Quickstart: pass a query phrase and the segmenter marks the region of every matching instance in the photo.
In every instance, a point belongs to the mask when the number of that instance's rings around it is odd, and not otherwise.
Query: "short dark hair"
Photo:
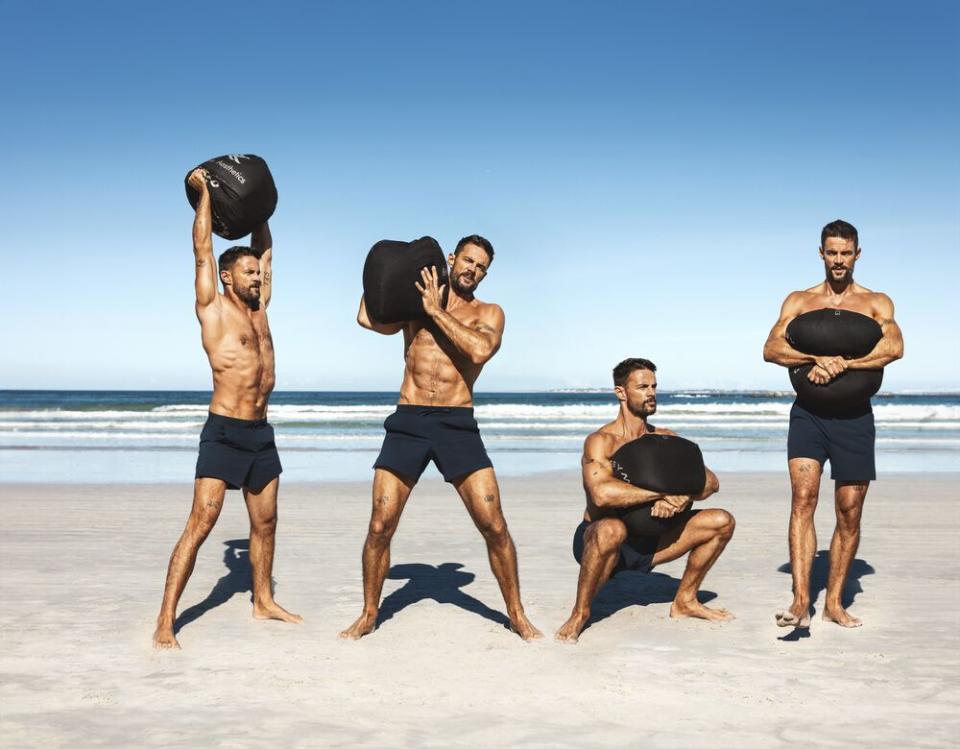
[[[250,256],[259,260],[260,253],[248,246],[235,246],[227,249],[218,257],[218,271],[221,272],[231,270],[233,266],[241,257]]]
[[[820,246],[823,247],[824,243],[827,238],[840,238],[846,240],[853,240],[855,247],[859,248],[858,235],[857,229],[851,224],[841,219],[837,219],[829,223],[823,227],[821,234]]]
[[[487,253],[491,263],[494,257],[494,249],[491,243],[483,237],[475,234],[464,237],[457,243],[454,253],[457,256],[463,248],[468,244],[472,244],[480,247]]]
[[[640,358],[627,358],[615,366],[613,370],[613,379],[615,386],[622,387],[626,382],[629,376],[633,371],[642,370],[648,370],[652,372],[656,372],[656,365],[648,359]]]

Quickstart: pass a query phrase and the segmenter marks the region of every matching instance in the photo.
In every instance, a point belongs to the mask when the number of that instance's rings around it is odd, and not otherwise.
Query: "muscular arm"
[[[458,351],[462,352],[474,365],[483,365],[497,352],[501,344],[504,325],[504,314],[498,305],[490,305],[489,321],[479,320],[469,326],[464,324],[444,310],[439,310],[431,316],[433,320]]]
[[[442,287],[438,283],[437,269],[434,267],[429,270],[425,269],[421,271],[422,285],[416,284],[417,289],[422,294],[424,310],[459,352],[468,358],[474,365],[483,365],[497,352],[501,344],[505,321],[503,310],[497,305],[486,305],[483,309],[483,319],[467,325],[445,311],[442,306]]]
[[[268,223],[266,222],[253,232],[251,238],[251,247],[258,254],[261,270],[261,292],[260,299],[265,309],[269,305],[272,294],[272,235]]]
[[[582,471],[584,488],[593,504],[601,508],[610,508],[625,507],[654,502],[663,498],[662,494],[632,485],[615,477],[612,470],[612,466],[606,453],[604,437],[596,433],[589,436],[585,441],[582,462]]]
[[[401,322],[397,323],[383,324],[373,321],[368,314],[365,305],[365,300],[362,295],[357,316],[357,321],[360,326],[384,335],[393,335],[403,329],[404,323]]]
[[[790,322],[799,314],[800,295],[795,291],[787,297],[782,306],[779,318],[771,330],[765,343],[763,353],[764,360],[786,367],[798,366],[816,362],[816,357],[798,351],[791,346],[787,340],[786,330]]]
[[[880,294],[877,312],[877,321],[881,326],[883,336],[871,352],[864,357],[848,360],[846,365],[851,369],[879,369],[896,360],[902,358],[904,349],[902,332],[894,318],[894,305],[888,296]]]
[[[200,196],[197,205],[192,234],[195,259],[195,279],[196,309],[198,316],[218,300],[217,281],[217,264],[213,254],[211,207],[209,192],[201,170],[195,170],[190,179],[191,185],[198,189]]]

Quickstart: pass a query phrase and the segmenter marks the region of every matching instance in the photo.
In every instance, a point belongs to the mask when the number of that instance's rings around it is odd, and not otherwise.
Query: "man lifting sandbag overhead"
[[[704,578],[734,534],[734,516],[722,509],[692,510],[692,502],[705,499],[720,490],[716,475],[705,467],[699,447],[669,430],[655,427],[647,421],[656,411],[656,365],[643,358],[630,358],[619,363],[613,371],[614,391],[621,405],[618,417],[586,438],[582,460],[582,471],[587,507],[573,538],[573,555],[581,567],[574,608],[567,622],[555,634],[559,641],[575,642],[589,619],[592,600],[603,584],[614,575],[629,570],[644,572],[689,553],[688,561],[669,613],[672,618],[691,617],[723,622],[734,617],[725,609],[710,609],[698,601],[697,594]]]
[[[786,299],[764,346],[764,359],[788,368],[797,397],[791,409],[788,438],[788,464],[792,490],[789,542],[794,598],[790,607],[775,614],[778,626],[810,627],[810,571],[817,548],[814,519],[824,461],[829,459],[835,487],[836,525],[830,547],[830,567],[823,618],[846,627],[858,627],[862,622],[845,611],[840,597],[859,543],[862,509],[870,481],[875,479],[875,427],[870,398],[879,390],[885,366],[903,356],[903,340],[889,296],[860,286],[853,278],[854,267],[861,254],[856,228],[838,219],[823,227],[819,252],[825,271],[825,280],[810,289],[792,292]]]
[[[213,388],[207,420],[201,432],[191,513],[170,558],[162,602],[153,641],[157,648],[180,648],[175,635],[176,607],[192,572],[198,552],[220,515],[227,489],[242,489],[250,520],[249,559],[252,567],[253,617],[299,623],[302,618],[281,608],[273,598],[272,570],[277,517],[277,497],[281,467],[272,427],[267,421],[268,400],[275,384],[275,355],[267,315],[272,295],[272,236],[267,221],[276,203],[276,193],[264,163],[254,162],[256,174],[239,170],[246,167],[223,156],[217,169],[236,171],[230,178],[245,186],[247,196],[257,194],[259,181],[267,178],[272,199],[253,207],[253,218],[244,210],[243,195],[226,195],[217,177],[203,168],[193,169],[187,176],[188,195],[194,195],[193,243],[195,274],[195,310],[201,329],[201,341],[212,371]],[[234,246],[214,258],[212,232],[216,227],[213,192],[218,191],[221,210],[229,202],[218,228],[235,238],[241,227],[252,233],[250,246]]]
[[[371,249],[363,273],[364,292],[357,319],[361,327],[386,335],[403,332],[405,368],[397,408],[385,421],[386,436],[374,467],[372,512],[362,557],[364,606],[360,617],[340,635],[354,640],[372,632],[376,626],[382,587],[390,566],[390,543],[410,493],[431,459],[447,481],[454,486],[486,543],[490,565],[498,581],[512,629],[526,641],[541,636],[527,618],[520,600],[516,551],[502,513],[499,486],[473,414],[473,387],[482,369],[500,348],[504,327],[504,313],[498,305],[477,300],[474,291],[487,274],[495,252],[489,241],[475,234],[461,239],[454,252],[445,259],[437,242],[428,236],[411,243],[382,241]]]

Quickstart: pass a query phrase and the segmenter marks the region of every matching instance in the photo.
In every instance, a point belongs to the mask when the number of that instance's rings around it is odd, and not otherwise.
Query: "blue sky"
[[[6,0],[0,7],[7,33],[0,54],[6,177],[0,184],[12,325],[8,327],[0,388],[209,388],[209,375],[192,306],[191,213],[181,185],[188,168],[219,153],[254,152],[269,160],[281,196],[274,219],[275,293],[270,315],[278,356],[278,389],[396,389],[402,372],[401,342],[362,331],[354,322],[365,252],[378,239],[433,235],[449,250],[463,234],[484,233],[498,254],[479,296],[504,306],[507,324],[503,348],[480,378],[482,391],[607,385],[611,366],[627,355],[650,357],[659,364],[661,387],[787,387],[786,371],[762,362],[761,347],[785,295],[823,277],[816,251],[821,225],[840,216],[859,226],[863,249],[857,280],[892,296],[906,339],[906,358],[888,369],[884,386],[895,389],[960,388],[956,327],[960,237],[958,46],[960,15],[954,3],[813,2],[375,3],[164,3],[36,4]]]

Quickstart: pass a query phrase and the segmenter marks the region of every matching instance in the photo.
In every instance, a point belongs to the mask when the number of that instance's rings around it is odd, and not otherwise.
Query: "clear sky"
[[[481,391],[608,385],[610,367],[625,356],[646,356],[659,364],[661,387],[788,388],[786,371],[762,362],[761,346],[786,294],[823,278],[817,251],[820,226],[838,216],[858,225],[863,251],[856,275],[862,284],[891,294],[906,338],[906,359],[889,367],[884,385],[890,389],[960,388],[957,335],[960,234],[958,55],[960,12],[954,2],[592,2],[40,3],[0,1],[5,35],[0,51],[1,131],[7,156],[0,191],[9,314],[0,367],[0,388],[205,389],[210,381],[192,303],[191,213],[181,183],[189,168],[214,155],[247,151],[267,158],[281,194],[274,219],[275,289],[270,315],[278,357],[278,389],[396,389],[401,378],[402,341],[365,332],[354,323],[365,253],[378,239],[434,235],[447,250],[464,234],[482,233],[498,253],[478,296],[505,307],[505,344],[479,380]]]

